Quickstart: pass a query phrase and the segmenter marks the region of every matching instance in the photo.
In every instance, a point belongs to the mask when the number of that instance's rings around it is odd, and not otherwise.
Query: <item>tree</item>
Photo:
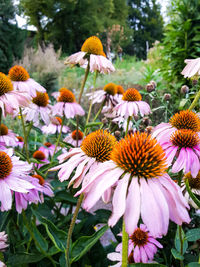
[[[128,19],[131,29],[133,29],[132,43],[125,49],[127,53],[135,55],[139,58],[145,59],[146,57],[147,48],[150,48],[155,41],[156,40],[161,40],[163,32],[163,20],[160,9],[160,5],[156,3],[156,0],[128,0],[129,10],[129,15]]]
[[[15,19],[15,9],[13,5],[12,0],[4,0],[0,1],[0,71],[6,73],[11,66],[13,62],[14,59],[19,58],[21,57],[23,50],[23,45],[26,34],[26,32],[18,28]]]
[[[60,46],[64,52],[71,53],[80,50],[81,46],[85,39],[92,35],[101,35],[103,32],[114,24],[119,24],[125,26],[128,13],[128,6],[126,5],[126,1],[122,0],[70,0],[34,0],[36,1],[28,0],[21,0],[20,3],[25,15],[29,17],[29,24],[34,25],[37,29],[37,36],[40,43],[44,41],[47,43],[52,42],[57,50]]]

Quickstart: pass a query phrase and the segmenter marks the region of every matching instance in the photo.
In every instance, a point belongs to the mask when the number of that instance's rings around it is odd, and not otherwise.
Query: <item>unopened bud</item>
[[[150,80],[150,84],[153,85],[154,89],[156,88],[157,84],[156,82],[152,80],[151,82]]]
[[[135,122],[136,121],[140,118],[136,115],[134,115]]]
[[[199,80],[194,79],[193,81],[192,79],[192,85],[195,85],[193,86],[197,85],[198,81]]]
[[[119,136],[120,138],[121,132],[117,130],[118,131],[115,131],[114,135],[116,135],[114,136],[118,138]]]
[[[183,85],[181,88],[181,93],[184,94],[188,93],[189,91],[189,87],[187,85]]]
[[[151,93],[151,92],[155,90],[155,88],[153,84],[150,83],[146,85],[146,88],[147,92]]]
[[[103,117],[105,118],[102,118],[102,123],[105,124],[108,122],[107,118]]]
[[[144,117],[143,120],[144,125],[147,126],[150,124],[151,124],[151,120],[147,117]]]
[[[171,94],[167,93],[165,94],[164,95],[164,100],[169,101],[171,98]]]

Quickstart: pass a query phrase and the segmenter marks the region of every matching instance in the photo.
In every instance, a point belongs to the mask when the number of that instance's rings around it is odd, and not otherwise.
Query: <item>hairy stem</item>
[[[197,104],[200,97],[200,89],[199,91],[196,95],[192,103],[189,108],[189,110],[195,109],[194,108]]]
[[[20,115],[22,124],[24,139],[24,144],[26,155],[26,157],[29,164],[30,162],[29,156],[28,145],[28,137],[26,132],[24,120],[22,112],[22,110],[20,107]]]
[[[125,223],[123,219],[122,235],[122,267],[127,267],[128,265],[128,240],[129,238],[127,232],[126,234]]]

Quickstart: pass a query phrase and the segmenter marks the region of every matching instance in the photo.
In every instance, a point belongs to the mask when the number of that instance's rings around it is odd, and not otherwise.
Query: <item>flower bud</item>
[[[154,89],[156,88],[157,84],[156,82],[152,80],[151,82],[150,80],[150,84],[153,85]]]
[[[144,125],[147,126],[151,124],[151,120],[147,117],[144,117],[142,121],[143,121]]]
[[[119,138],[121,134],[121,132],[117,130],[116,132],[115,130],[115,134],[114,132],[115,137]]]
[[[164,98],[163,99],[167,101],[169,101],[171,98],[171,94],[167,93],[165,95],[164,93]]]
[[[189,87],[187,85],[183,85],[181,88],[181,93],[184,94],[188,93],[189,91]]]
[[[193,81],[192,79],[192,84],[193,86],[197,85],[198,81],[199,80],[194,79]]]
[[[151,92],[155,90],[155,88],[153,84],[150,83],[146,85],[146,88],[147,92],[151,93]]]
[[[107,118],[105,117],[103,118],[102,119],[102,123],[105,124],[108,122]]]

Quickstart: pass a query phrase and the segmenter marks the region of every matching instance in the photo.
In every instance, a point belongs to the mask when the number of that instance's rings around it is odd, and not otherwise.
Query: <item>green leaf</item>
[[[92,123],[87,123],[89,124],[85,125],[85,128],[90,128],[94,126],[94,127],[97,126],[101,125],[103,123],[101,122],[90,122]]]
[[[36,240],[39,244],[41,248],[45,251],[49,250],[48,249],[48,244],[47,242],[43,237],[37,228],[32,222],[31,224],[31,229],[34,235]],[[37,245],[37,249],[39,250],[39,248]],[[42,252],[41,250],[40,252]]]
[[[200,202],[197,198],[192,192],[189,185],[188,178],[185,182],[186,188],[189,194],[189,195],[198,207],[200,208]]]
[[[181,251],[181,244],[179,236],[179,226],[177,226],[177,229],[175,239],[174,241],[176,250],[179,252]],[[182,236],[183,248],[183,254],[185,253],[188,247],[188,243],[186,239],[185,241],[185,234],[182,228],[181,229]]]
[[[185,267],[200,267],[200,263],[196,262],[192,262],[190,263]]]
[[[184,260],[183,254],[182,256],[181,253],[175,249],[173,248],[172,247],[171,252],[175,259],[182,260]]]
[[[52,241],[57,249],[64,252],[66,247],[67,233],[62,230],[60,230],[50,221],[44,217],[43,217],[38,213],[34,210],[32,208],[32,210],[34,214],[41,223],[45,226],[46,230],[47,233],[49,237]]]
[[[192,229],[187,232],[186,235],[186,239],[191,242],[192,241],[198,241],[196,240],[200,239],[200,228],[195,228],[197,229]]]
[[[101,237],[107,231],[109,227],[106,225],[100,229],[100,230],[96,232],[91,236],[83,236],[81,237],[73,243],[72,247],[71,256],[71,263],[76,261],[80,259],[83,255],[89,251],[92,247]]]
[[[44,172],[44,173],[51,168],[57,165],[58,165],[58,161],[54,161],[51,163],[46,164],[39,168],[41,169],[38,169],[42,172]]]
[[[55,203],[56,202],[60,202],[69,203],[76,204],[77,202],[77,198],[73,197],[70,193],[65,190],[66,191],[60,191],[57,193],[56,194],[54,198]]]
[[[45,256],[41,254],[27,253],[21,253],[17,254],[13,254],[15,255],[9,254],[9,256],[8,260],[7,265],[16,266],[22,266],[22,264],[28,263],[32,263],[37,262],[43,259]]]
[[[150,263],[146,264],[140,263],[137,263],[133,264],[129,264],[128,267],[168,267],[165,265],[154,263]]]

